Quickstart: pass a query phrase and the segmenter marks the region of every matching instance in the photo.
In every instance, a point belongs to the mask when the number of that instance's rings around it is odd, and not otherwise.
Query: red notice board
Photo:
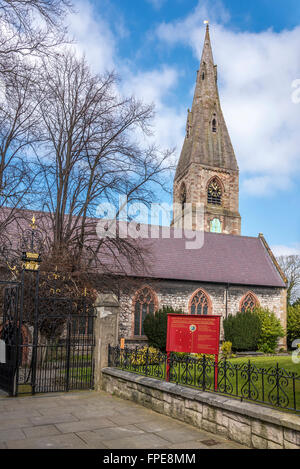
[[[168,314],[167,333],[167,352],[203,353],[206,354],[219,355],[219,350],[220,322],[221,316],[209,315],[196,315],[174,314]]]

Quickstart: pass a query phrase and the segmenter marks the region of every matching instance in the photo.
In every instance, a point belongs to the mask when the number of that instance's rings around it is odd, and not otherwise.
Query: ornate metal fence
[[[201,358],[196,358],[188,355],[180,356],[171,352],[169,362],[169,381],[177,384],[189,386],[205,391],[215,392],[246,400],[296,412],[300,412],[300,375],[296,373],[287,371],[278,365],[267,368],[260,368],[252,364],[250,360],[246,363],[235,363],[230,360],[222,359],[216,365],[214,359],[205,355]],[[154,353],[147,349],[132,349],[126,348],[122,350],[118,347],[109,347],[108,365],[112,367],[116,367],[128,371],[157,379],[166,380],[167,374],[167,355],[159,352]],[[217,374],[217,390],[214,385]]]

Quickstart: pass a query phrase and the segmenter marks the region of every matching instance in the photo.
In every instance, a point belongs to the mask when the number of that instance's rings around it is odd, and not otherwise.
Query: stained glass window
[[[145,287],[136,294],[134,310],[134,335],[137,336],[144,335],[143,324],[145,318],[148,313],[153,313],[155,310],[155,295],[149,287]]]
[[[210,231],[216,233],[221,233],[222,229],[221,228],[221,223],[219,219],[218,218],[214,218],[210,223]]]
[[[196,292],[192,299],[190,307],[190,314],[205,315],[210,314],[209,300],[208,297],[203,290],[198,290],[200,291]]]
[[[222,201],[222,192],[219,181],[218,182],[217,178],[213,178],[208,187],[207,198],[208,203],[211,204],[217,205],[221,205]]]
[[[243,298],[240,309],[243,313],[244,312],[248,310],[253,311],[259,304],[255,296],[250,292]]]

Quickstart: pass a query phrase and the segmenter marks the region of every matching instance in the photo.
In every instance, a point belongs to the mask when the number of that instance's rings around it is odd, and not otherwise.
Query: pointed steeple
[[[199,69],[197,73],[197,77],[193,102],[191,111],[188,114],[187,125],[188,129],[177,168],[176,177],[186,170],[187,166],[193,162],[213,167],[235,170],[239,170],[233,148],[221,108],[217,83],[217,67],[214,63],[210,37],[209,27],[207,24],[203,50]]]
[[[182,213],[177,214],[176,207],[189,203],[192,211],[193,226],[197,226],[195,222],[197,204],[202,203],[204,207],[204,230],[239,235],[241,230],[241,218],[239,212],[239,170],[230,138],[221,108],[217,82],[217,68],[214,62],[210,38],[209,26],[207,24],[203,50],[199,69],[197,75],[195,90],[191,111],[189,109],[187,115],[186,134],[174,181],[173,197],[174,203],[174,218],[171,225],[177,226],[181,224],[183,219]]]

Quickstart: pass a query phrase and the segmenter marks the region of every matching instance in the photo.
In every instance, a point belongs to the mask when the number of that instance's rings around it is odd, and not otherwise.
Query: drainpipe
[[[228,295],[229,285],[231,284],[227,283],[226,288],[226,297],[225,302],[226,316],[226,320],[228,316]]]

